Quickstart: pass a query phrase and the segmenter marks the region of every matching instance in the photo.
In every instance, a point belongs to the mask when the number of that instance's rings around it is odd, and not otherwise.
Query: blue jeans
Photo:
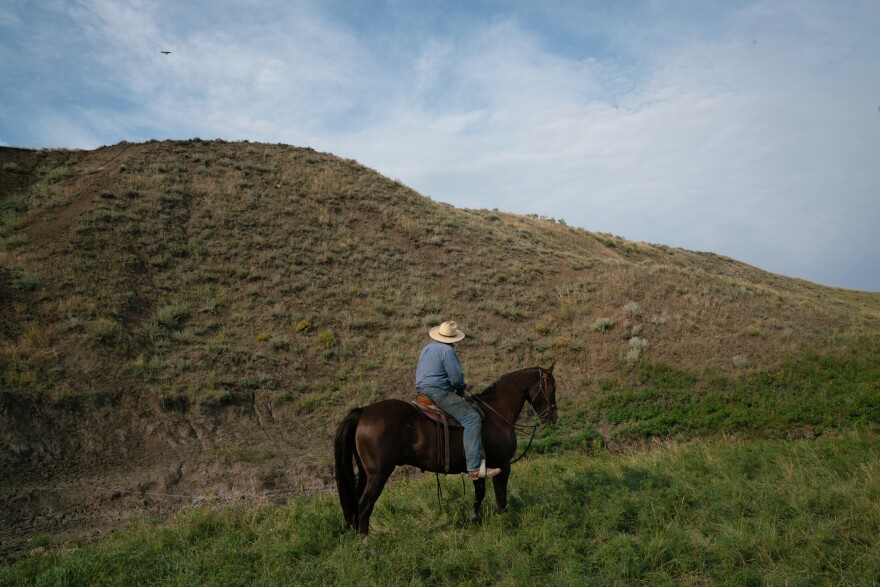
[[[432,387],[418,388],[419,393],[426,395],[439,407],[458,421],[463,427],[463,439],[464,449],[468,471],[478,470],[481,464],[482,456],[481,421],[478,412],[465,400],[451,391]]]

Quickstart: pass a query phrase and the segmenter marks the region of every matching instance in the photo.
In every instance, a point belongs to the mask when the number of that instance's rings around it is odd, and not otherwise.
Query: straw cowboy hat
[[[457,323],[453,321],[447,321],[438,326],[430,329],[429,336],[434,340],[445,343],[454,343],[460,341],[465,337],[465,333],[458,329]]]

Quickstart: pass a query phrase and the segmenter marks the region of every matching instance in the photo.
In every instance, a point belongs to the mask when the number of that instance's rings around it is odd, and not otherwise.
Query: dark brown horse
[[[369,520],[374,506],[387,480],[397,466],[409,465],[433,472],[444,472],[439,452],[437,424],[425,417],[410,402],[390,399],[352,410],[338,425],[335,436],[335,462],[336,482],[345,522],[366,536],[369,530]],[[486,416],[482,426],[482,437],[488,467],[500,467],[501,473],[492,479],[498,511],[503,512],[507,505],[507,486],[512,458],[516,449],[515,423],[526,401],[532,405],[543,424],[553,424],[557,421],[556,388],[552,365],[548,370],[538,367],[520,370],[503,376],[495,383],[476,396]],[[466,467],[461,429],[453,429],[450,434],[450,473],[465,473]],[[486,490],[485,479],[474,480],[475,496],[471,518],[476,519]]]

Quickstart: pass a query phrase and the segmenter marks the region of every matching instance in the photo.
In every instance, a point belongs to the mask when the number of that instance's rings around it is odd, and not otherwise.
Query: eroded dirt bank
[[[298,433],[306,422],[274,404],[269,396],[258,392],[233,396],[220,405],[191,404],[184,399],[169,400],[134,392],[54,400],[11,392],[0,392],[0,535],[0,555],[9,560],[29,553],[37,536],[49,536],[53,544],[68,539],[93,538],[126,526],[129,521],[147,515],[165,516],[187,507],[252,502],[284,503],[291,495],[328,490],[333,486],[329,437]]]

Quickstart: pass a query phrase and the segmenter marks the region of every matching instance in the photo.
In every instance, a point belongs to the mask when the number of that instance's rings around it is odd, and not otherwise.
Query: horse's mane
[[[536,366],[535,367],[525,368],[512,372],[503,375],[496,381],[483,390],[481,393],[477,394],[482,398],[487,398],[492,396],[500,385],[504,384],[506,381],[515,377],[526,371],[540,369],[540,367]]]

